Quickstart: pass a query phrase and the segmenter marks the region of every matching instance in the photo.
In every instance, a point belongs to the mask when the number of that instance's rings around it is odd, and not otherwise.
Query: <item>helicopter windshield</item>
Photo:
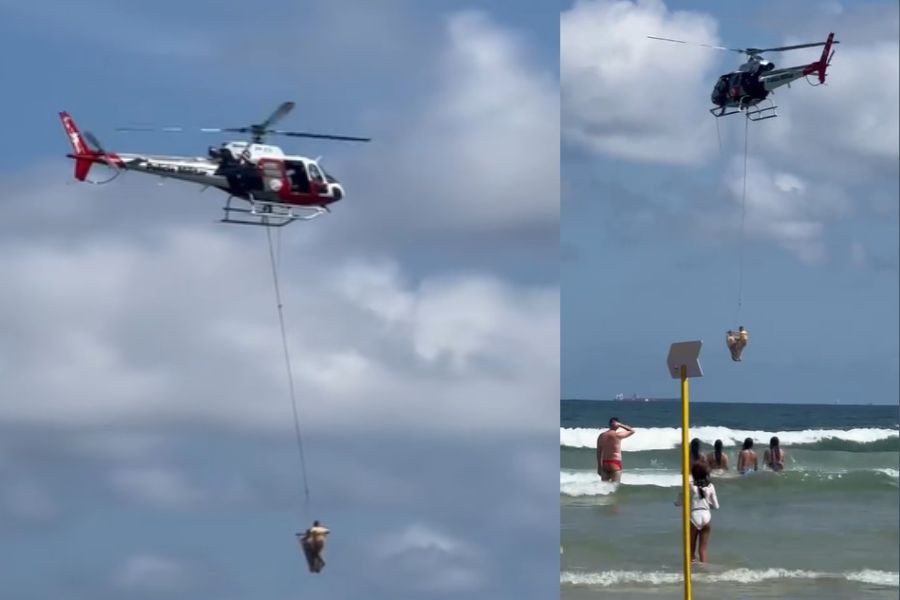
[[[319,169],[315,164],[311,162],[308,166],[309,174],[311,179],[316,182],[321,183],[325,181]]]

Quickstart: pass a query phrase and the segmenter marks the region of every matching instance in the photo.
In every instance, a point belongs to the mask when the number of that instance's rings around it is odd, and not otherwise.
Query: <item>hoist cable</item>
[[[265,227],[267,236],[269,253],[272,270],[273,280],[279,319],[286,368],[293,414],[293,418],[298,452],[301,464],[302,480],[305,504],[305,508],[309,507],[310,495],[299,418],[294,384],[287,338],[281,297],[276,255],[271,236],[270,227]]]
[[[742,304],[744,269],[745,224],[746,214],[746,198],[748,167],[748,147],[749,127],[750,119],[746,117],[745,124],[745,140],[744,149],[743,180],[741,204],[741,219],[739,239],[739,277],[736,321],[739,321]]]

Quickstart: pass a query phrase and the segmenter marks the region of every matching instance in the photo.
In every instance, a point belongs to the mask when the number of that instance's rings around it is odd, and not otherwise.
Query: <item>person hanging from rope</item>
[[[325,565],[322,555],[325,547],[325,538],[331,531],[320,524],[319,520],[315,520],[313,524],[303,535],[297,534],[300,539],[301,545],[309,566],[310,572],[319,573]]]
[[[727,333],[726,338],[726,342],[730,351],[731,355],[733,361],[741,361],[741,355],[748,341],[748,333],[741,325],[737,333],[730,330]]]

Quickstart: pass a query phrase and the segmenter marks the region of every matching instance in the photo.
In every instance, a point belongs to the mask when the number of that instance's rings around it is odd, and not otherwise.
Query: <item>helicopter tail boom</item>
[[[73,149],[73,153],[66,156],[75,159],[74,177],[79,181],[85,181],[93,164],[102,163],[118,168],[124,166],[121,160],[117,155],[106,152],[89,132],[85,136],[94,142],[97,149],[91,148],[77,127],[74,121],[67,112],[60,112],[59,115],[65,132]]]
[[[805,75],[816,73],[818,77],[819,83],[824,83],[826,78],[826,70],[829,65],[834,52],[832,49],[834,33],[830,33],[826,41],[819,61],[818,62],[810,64]]]

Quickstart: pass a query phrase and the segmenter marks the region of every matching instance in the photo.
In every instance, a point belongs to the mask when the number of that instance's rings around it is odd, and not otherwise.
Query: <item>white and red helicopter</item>
[[[711,95],[711,100],[715,106],[709,110],[716,117],[731,115],[743,111],[749,119],[755,121],[777,117],[776,107],[768,97],[773,90],[801,78],[814,74],[818,76],[819,85],[825,83],[826,71],[833,55],[832,45],[840,43],[834,39],[834,33],[830,33],[825,42],[812,43],[763,49],[756,48],[736,49],[652,36],[646,36],[653,39],[678,43],[696,45],[721,50],[737,52],[748,55],[748,60],[735,71],[720,76]],[[778,52],[819,46],[824,46],[820,59],[812,63],[779,69],[775,69],[775,65],[761,56],[762,52]],[[759,106],[761,102],[768,99],[769,105]]]
[[[100,184],[107,183],[124,171],[136,171],[189,182],[219,189],[228,193],[221,222],[269,226],[282,226],[297,220],[308,220],[330,211],[327,206],[344,198],[345,193],[341,183],[322,168],[317,159],[284,154],[279,147],[262,143],[267,135],[359,142],[369,142],[370,138],[275,130],[270,128],[294,108],[294,102],[284,102],[262,123],[236,128],[202,128],[202,132],[248,133],[251,141],[230,141],[208,149],[207,157],[166,156],[107,152],[90,132],[80,133],[69,113],[61,112],[59,116],[74,151],[66,156],[75,160],[74,176],[77,180]],[[91,181],[87,179],[89,171],[97,163],[115,169],[115,175],[104,181]],[[120,131],[185,131],[181,128],[119,128]],[[236,207],[231,204],[236,199],[244,203]]]

